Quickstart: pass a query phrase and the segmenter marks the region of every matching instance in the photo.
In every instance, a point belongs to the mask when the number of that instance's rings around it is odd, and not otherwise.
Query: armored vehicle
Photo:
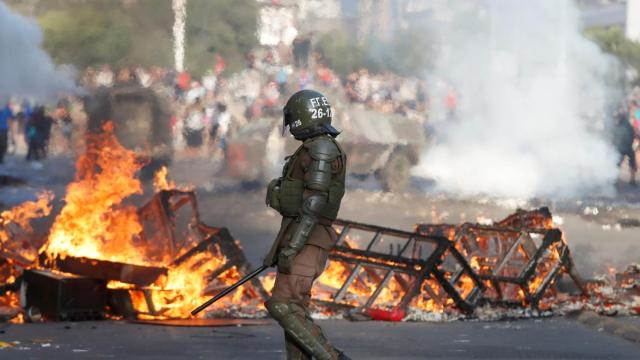
[[[114,125],[114,130],[119,142],[125,147],[134,151],[149,161],[142,170],[142,179],[149,179],[157,169],[171,162],[173,154],[172,140],[171,117],[168,99],[163,95],[153,89],[137,86],[128,85],[111,88],[100,88],[84,99],[84,106],[88,117],[87,130],[93,132],[101,131],[103,122],[112,121]]]
[[[385,114],[355,106],[340,106],[336,111],[337,116],[333,119],[335,126],[344,131],[338,138],[348,156],[348,174],[360,178],[375,176],[384,191],[403,191],[409,182],[411,168],[418,163],[420,152],[426,143],[424,128],[417,121],[393,114]],[[278,175],[284,161],[284,156],[293,152],[299,144],[289,136],[281,137],[282,118],[264,117],[234,130],[227,139],[226,166],[226,174],[244,181],[266,181]]]
[[[403,191],[409,183],[411,168],[418,164],[421,151],[426,143],[424,128],[417,121],[395,114],[386,114],[358,107],[351,107],[337,118],[336,124],[343,132],[339,137],[342,145],[348,155],[348,168],[350,175],[361,176],[373,174],[385,191]]]

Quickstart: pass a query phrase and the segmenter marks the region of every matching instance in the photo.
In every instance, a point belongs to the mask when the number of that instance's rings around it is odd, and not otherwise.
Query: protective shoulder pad
[[[308,149],[310,156],[315,160],[331,162],[337,158],[340,154],[340,150],[333,141],[332,139],[327,136],[320,136],[310,141],[305,142],[304,146]]]

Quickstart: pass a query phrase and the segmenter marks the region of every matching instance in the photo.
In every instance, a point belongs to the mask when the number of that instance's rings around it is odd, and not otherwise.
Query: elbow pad
[[[308,240],[314,228],[317,223],[317,218],[307,215],[303,215],[298,218],[296,227],[291,239],[286,247],[293,249],[298,253],[304,246]]]
[[[325,208],[327,203],[326,201],[326,197],[321,194],[313,194],[305,199],[302,208],[302,213],[297,221],[297,225],[288,246],[298,251],[305,245],[318,221],[319,216]]]
[[[328,192],[331,184],[332,172],[331,163],[340,155],[340,151],[330,138],[320,137],[306,144],[305,145],[312,160],[305,175],[305,185],[308,189],[323,192]]]

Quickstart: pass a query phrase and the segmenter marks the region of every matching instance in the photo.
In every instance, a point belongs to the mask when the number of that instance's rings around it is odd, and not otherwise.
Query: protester
[[[216,88],[217,77],[212,70],[208,70],[205,74],[202,79],[202,85],[204,89],[207,93],[214,93],[214,92]]]
[[[636,135],[640,137],[640,97],[637,99],[633,99],[630,103],[630,112],[632,123],[633,126],[636,133]]]
[[[298,84],[298,90],[303,90],[309,88],[311,84],[313,81],[313,79],[311,75],[307,70],[303,69],[299,71]]]
[[[0,111],[0,164],[4,163],[4,158],[7,152],[8,148],[9,136],[10,122],[14,117],[13,113],[10,106],[8,101]]]
[[[188,91],[191,81],[191,76],[188,71],[183,71],[179,73],[178,72],[176,79],[175,89],[176,95],[181,96],[187,91]]]
[[[97,74],[95,80],[95,85],[105,87],[109,87],[113,86],[114,82],[114,75],[109,65],[103,65],[101,69]]]
[[[39,161],[47,156],[47,148],[50,136],[52,124],[53,124],[54,120],[46,114],[45,107],[43,106],[36,106],[28,122],[25,130],[28,143],[28,150],[26,158],[27,161],[34,160]]]
[[[276,81],[278,89],[281,95],[283,95],[287,94],[288,70],[283,66],[279,68],[279,69],[276,76]]]
[[[183,127],[185,140],[188,147],[194,149],[200,148],[203,142],[204,118],[204,110],[200,98],[196,98],[193,104],[189,105],[185,122]]]
[[[637,164],[635,150],[633,149],[633,145],[635,137],[634,129],[629,120],[628,112],[623,105],[621,106],[615,111],[614,116],[613,141],[619,155],[618,166],[621,166],[626,156],[630,171],[630,184],[636,186],[636,180]]]
[[[226,63],[224,59],[220,54],[215,54],[215,59],[214,72],[216,76],[220,76],[225,69],[226,67]]]
[[[311,48],[311,41],[309,37],[303,36],[299,36],[294,39],[293,44],[293,49],[294,63],[297,68],[301,68],[306,69],[308,66],[309,55]]]
[[[217,103],[217,112],[213,121],[210,131],[210,139],[216,139],[218,143],[218,147],[225,153],[227,148],[226,138],[230,128],[231,124],[231,114],[227,110],[227,105],[223,103]]]
[[[69,103],[66,99],[58,102],[58,105],[55,112],[55,117],[56,121],[62,125],[62,133],[66,143],[67,148],[70,149],[72,145],[72,141],[73,123],[69,110]]]

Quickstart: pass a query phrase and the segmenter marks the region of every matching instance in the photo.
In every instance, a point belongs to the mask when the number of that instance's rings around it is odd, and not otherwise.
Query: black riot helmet
[[[341,133],[331,125],[331,121],[333,114],[332,109],[326,97],[319,92],[312,90],[301,90],[294,94],[287,102],[283,110],[283,136],[287,125],[291,134],[298,140],[304,140],[322,134],[328,134],[334,137]]]

